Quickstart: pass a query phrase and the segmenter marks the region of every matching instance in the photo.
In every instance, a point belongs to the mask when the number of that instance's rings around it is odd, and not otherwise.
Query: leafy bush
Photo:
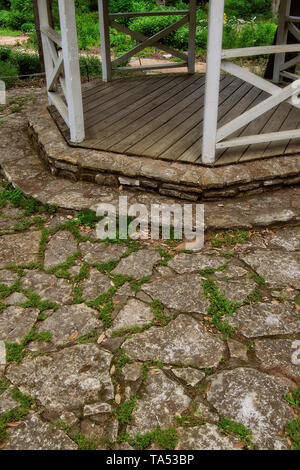
[[[12,51],[11,48],[7,47],[0,47],[0,62],[4,62],[9,60],[10,59],[12,55]]]
[[[26,33],[34,32],[35,30],[35,24],[33,23],[25,23],[21,26],[21,30]]]
[[[9,62],[4,62],[0,61],[0,80],[4,80],[7,89],[11,87],[15,84],[18,79],[18,75],[19,71],[17,66]],[[9,77],[10,78],[5,78],[5,77]]]
[[[19,75],[29,75],[39,73],[41,72],[41,66],[39,58],[37,54],[28,54],[20,52],[14,51],[8,47],[0,47],[0,79],[3,77],[11,77],[4,79],[7,88],[9,88],[15,84]]]
[[[100,59],[96,56],[81,56],[80,59],[80,64],[81,76],[84,77],[88,77],[90,78],[95,77],[99,77],[101,74],[102,69]]]
[[[89,13],[87,14],[83,14],[77,17],[78,44],[80,49],[86,49],[84,50],[91,49],[94,45],[99,45],[100,39],[100,33],[98,21],[98,13]]]
[[[277,27],[273,22],[269,21],[267,22],[263,22],[253,23],[242,28],[239,37],[239,41],[241,45],[236,47],[246,47],[259,46],[270,45],[273,43],[274,37]]]
[[[9,23],[11,15],[11,13],[9,11],[5,10],[0,10],[0,25],[6,27]]]
[[[14,52],[13,51],[11,60],[17,66],[19,71],[19,75],[29,75],[39,73],[41,73],[41,66],[39,58],[39,56],[35,54],[28,54],[20,52]]]
[[[225,7],[226,14],[229,16],[234,16],[238,18],[249,19],[255,17],[259,17],[270,18],[271,14],[271,10],[272,0],[226,0]]]

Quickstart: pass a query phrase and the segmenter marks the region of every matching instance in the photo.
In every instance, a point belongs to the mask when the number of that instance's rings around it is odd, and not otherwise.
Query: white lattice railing
[[[270,46],[223,50],[222,45],[224,14],[224,0],[210,0],[209,29],[207,63],[207,69],[203,140],[202,159],[204,163],[214,163],[216,150],[258,143],[280,141],[289,139],[300,138],[300,129],[228,139],[228,137],[273,108],[286,101],[300,109],[300,101],[298,97],[300,90],[300,77],[285,71],[300,61],[300,55],[289,61],[285,61],[285,55],[289,52],[300,52],[300,31],[295,24],[300,23],[300,18],[290,17],[291,0],[281,0],[280,7],[280,17],[276,46]],[[221,69],[255,86],[268,93],[270,97],[218,129],[219,82]],[[229,61],[231,59],[242,57],[262,55],[263,54],[276,54],[275,59],[273,83],[268,81]],[[279,82],[281,76],[287,76],[295,81],[283,89],[274,83]],[[287,45],[287,36],[289,30],[299,43]]]
[[[165,10],[142,12],[117,13],[109,14],[109,0],[99,0],[99,11],[102,55],[102,79],[105,81],[110,81],[114,70],[123,71],[127,71],[151,69],[160,69],[184,67],[188,67],[189,73],[195,73],[195,45],[196,23],[197,0],[189,0],[189,9],[177,11]],[[117,18],[145,17],[149,16],[182,16],[182,18],[149,38],[142,34],[132,30],[125,26],[115,21]],[[182,62],[152,65],[150,66],[122,67],[121,65],[150,45],[171,54],[175,57],[179,58]],[[109,28],[111,27],[130,36],[141,43],[116,59],[112,60],[109,36]],[[188,23],[189,25],[189,50],[188,55],[182,52],[165,45],[161,41],[165,36]]]
[[[47,0],[38,0],[38,7],[43,48],[47,86],[47,92],[50,104],[54,105],[70,129],[71,142],[80,142],[84,140],[84,124],[82,98],[78,45],[75,12],[74,0],[58,0],[61,31],[61,35],[51,27],[50,17]]]

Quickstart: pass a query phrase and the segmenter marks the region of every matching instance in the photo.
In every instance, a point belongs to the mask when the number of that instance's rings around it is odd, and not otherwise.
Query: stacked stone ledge
[[[30,138],[40,157],[49,170],[54,175],[74,181],[87,181],[103,186],[118,187],[122,186],[141,191],[152,191],[165,196],[174,197],[195,202],[256,194],[290,185],[298,185],[300,181],[300,155],[280,156],[262,160],[218,167],[207,167],[186,163],[172,162],[144,157],[122,155],[108,152],[84,149],[69,146],[61,134],[46,108],[39,108],[31,114],[28,123],[28,131]]]

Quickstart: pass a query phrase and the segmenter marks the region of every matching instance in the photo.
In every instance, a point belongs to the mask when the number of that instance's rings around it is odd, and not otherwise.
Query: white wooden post
[[[105,83],[111,81],[112,77],[112,73],[111,52],[110,48],[109,25],[109,10],[108,8],[109,4],[109,0],[99,0],[99,18],[100,30],[101,50],[102,72],[102,79]]]
[[[80,142],[84,140],[85,136],[82,94],[78,46],[76,21],[74,0],[58,0],[59,8],[62,42],[62,52],[64,61],[64,65],[66,89],[66,97],[68,108],[70,132],[71,142]]]
[[[189,41],[188,62],[188,72],[192,74],[193,73],[195,73],[195,50],[196,28],[196,22],[197,4],[197,0],[190,0],[189,13]]]
[[[287,18],[290,14],[291,4],[291,0],[281,0],[280,4],[279,17],[279,21],[277,35],[277,42],[276,40],[277,45],[287,44],[288,30],[288,25]],[[282,66],[285,60],[285,53],[275,54],[274,64],[273,79],[273,83],[279,83],[280,79],[281,66]]]
[[[47,88],[48,88],[53,68],[53,63],[51,55],[48,46],[46,37],[42,34],[42,41],[44,61],[45,70],[46,76]],[[40,24],[41,29],[45,28],[49,28],[50,22],[48,4],[47,0],[38,0],[38,12]]]
[[[210,164],[215,162],[217,125],[220,83],[222,49],[223,27],[224,17],[224,0],[210,0],[209,17],[208,43],[207,58],[206,82],[205,97],[204,120],[203,136],[202,159],[203,163]]]

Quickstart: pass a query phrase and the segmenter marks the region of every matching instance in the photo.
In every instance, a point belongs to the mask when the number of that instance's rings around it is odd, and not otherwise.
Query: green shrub
[[[255,17],[259,17],[270,18],[271,14],[271,10],[272,0],[226,0],[225,7],[226,14],[229,16],[234,16],[238,18],[249,19]]]
[[[0,47],[0,62],[5,62],[9,60],[10,60],[11,56],[12,56],[12,52],[11,48],[7,47]]]
[[[5,27],[10,23],[11,13],[10,11],[4,10],[0,10],[0,25]]]
[[[18,75],[19,71],[17,66],[9,62],[4,62],[0,61],[0,80],[3,80],[5,83],[6,89],[8,89],[15,85],[18,79]]]
[[[259,46],[270,45],[273,43],[274,37],[277,27],[275,23],[270,21],[266,22],[260,22],[249,24],[242,28],[239,37],[239,43],[242,44],[236,47],[246,47]]]
[[[86,49],[84,50],[90,49],[94,46],[99,45],[100,41],[100,33],[98,21],[98,13],[89,13],[88,14],[84,14],[77,17],[78,44],[80,49]]]
[[[101,75],[102,69],[101,63],[98,57],[96,56],[81,56],[80,59],[80,64],[81,76],[84,77],[98,77]]]
[[[19,71],[19,75],[29,75],[37,73],[41,73],[41,66],[39,56],[36,54],[29,54],[21,52],[13,52],[12,55],[12,62],[17,66]]]
[[[27,33],[29,33],[35,31],[35,24],[33,23],[24,23],[21,27],[22,32]]]

